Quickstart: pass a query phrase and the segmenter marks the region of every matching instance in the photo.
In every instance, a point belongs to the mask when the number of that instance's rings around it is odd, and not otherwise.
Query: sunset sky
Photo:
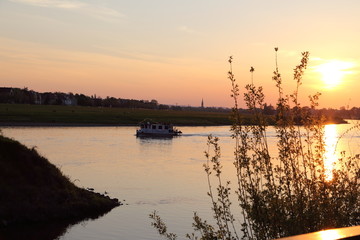
[[[234,58],[234,71],[240,87],[251,82],[250,67],[255,67],[254,83],[265,88],[266,102],[275,104],[276,90],[272,75],[275,65],[274,47],[279,47],[278,57],[279,69],[283,75],[286,92],[290,94],[293,88],[292,70],[299,62],[303,51],[310,51],[310,59],[301,90],[303,105],[308,105],[306,97],[317,92],[322,92],[321,107],[338,108],[342,106],[360,107],[360,0],[304,0],[300,1],[272,0],[131,0],[0,0],[0,87],[24,87],[41,92],[52,91],[80,93],[99,96],[149,100],[154,99],[163,104],[199,106],[203,98],[206,106],[231,107],[230,83],[227,78],[228,64],[227,60],[231,54]]]

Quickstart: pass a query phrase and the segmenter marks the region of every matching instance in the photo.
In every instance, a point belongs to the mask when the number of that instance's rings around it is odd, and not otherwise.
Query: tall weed
[[[215,224],[212,225],[195,214],[193,224],[195,233],[187,235],[188,239],[271,239],[300,234],[331,228],[350,226],[360,224],[360,171],[358,161],[358,154],[354,157],[348,156],[343,151],[334,168],[329,172],[325,166],[325,155],[326,147],[324,135],[324,118],[315,111],[318,105],[319,93],[309,97],[311,105],[307,108],[302,108],[299,101],[298,95],[303,75],[308,63],[309,53],[304,51],[299,65],[294,68],[293,78],[296,83],[296,89],[291,95],[285,95],[283,88],[283,82],[277,62],[277,56],[278,48],[275,48],[276,64],[272,79],[275,83],[278,93],[278,97],[276,109],[276,122],[277,154],[273,155],[269,148],[267,133],[268,124],[263,112],[265,104],[263,91],[262,87],[256,87],[253,83],[253,77],[254,67],[250,68],[252,83],[245,86],[244,101],[256,121],[256,125],[245,125],[239,110],[239,98],[241,94],[232,69],[233,57],[229,58],[230,69],[228,73],[228,78],[231,83],[231,96],[235,102],[232,111],[233,124],[230,130],[235,141],[234,154],[234,165],[236,169],[236,186],[233,192],[230,186],[230,182],[224,179],[222,172],[221,156],[218,138],[212,136],[208,136],[208,149],[205,154],[207,161],[204,167],[208,180],[209,192]],[[231,204],[238,204],[241,210],[237,214],[241,219],[236,220],[231,208]],[[154,221],[161,220],[154,212],[151,217]],[[235,194],[237,201],[231,201],[230,194]],[[240,230],[236,225],[237,220],[241,222]]]

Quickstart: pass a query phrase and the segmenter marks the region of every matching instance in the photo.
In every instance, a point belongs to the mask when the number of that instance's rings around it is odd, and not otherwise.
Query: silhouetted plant
[[[175,235],[177,234],[169,233],[168,234],[167,229],[166,224],[165,224],[157,213],[155,210],[153,213],[148,216],[154,221],[151,224],[153,227],[157,229],[159,234],[169,240],[175,240],[177,236]]]
[[[267,133],[267,123],[262,109],[266,106],[262,87],[256,87],[253,83],[254,67],[250,68],[252,83],[245,86],[244,102],[256,121],[257,125],[249,125],[243,124],[243,118],[239,111],[239,102],[240,90],[232,70],[233,57],[229,58],[230,69],[227,75],[232,87],[231,96],[235,102],[232,111],[233,124],[230,130],[235,141],[234,160],[237,181],[235,191],[231,191],[230,182],[223,179],[220,149],[217,137],[208,136],[208,149],[205,153],[207,161],[204,168],[207,175],[209,190],[208,194],[211,200],[215,225],[211,225],[195,214],[193,224],[195,232],[186,236],[190,239],[271,239],[326,229],[360,224],[360,171],[358,163],[359,155],[348,157],[343,153],[330,173],[326,168],[324,162],[326,147],[324,135],[324,118],[314,110],[318,105],[319,93],[309,97],[311,104],[310,108],[301,108],[298,95],[303,75],[308,63],[309,53],[304,51],[299,65],[295,67],[293,78],[296,83],[296,89],[291,95],[285,95],[282,87],[283,81],[277,63],[277,56],[278,48],[275,48],[275,55],[276,67],[272,78],[275,82],[278,92],[278,97],[276,109],[276,123],[275,128],[277,140],[277,155],[269,149]],[[240,230],[236,226],[236,221],[231,209],[231,205],[236,203],[230,200],[231,192],[235,195],[241,210],[238,216],[242,216]],[[160,217],[155,212],[151,217],[159,222]],[[216,189],[211,183],[216,182]],[[241,230],[242,234],[237,233]]]

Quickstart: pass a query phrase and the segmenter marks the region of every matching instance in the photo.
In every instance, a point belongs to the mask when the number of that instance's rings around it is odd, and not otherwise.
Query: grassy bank
[[[0,104],[0,124],[5,125],[10,123],[15,124],[19,124],[23,123],[31,125],[32,124],[72,124],[117,125],[136,125],[146,118],[161,122],[170,122],[176,125],[227,125],[231,124],[229,117],[229,113],[217,112],[187,111],[162,110],[142,109],[107,108],[72,106],[44,105],[9,104]]]
[[[74,185],[68,178],[63,175],[59,169],[37,153],[35,149],[29,149],[16,141],[0,135],[0,228],[15,225],[42,222],[47,222],[65,220],[71,221],[94,217],[105,213],[120,204],[117,199],[111,199],[107,196],[85,190]]]
[[[126,125],[136,125],[144,119],[148,118],[158,122],[169,122],[179,126],[204,126],[231,125],[230,112],[185,111],[164,110],[125,108],[88,107],[80,106],[44,105],[14,104],[0,104],[0,126],[23,125],[37,126],[46,125]],[[242,120],[245,125],[256,124],[252,115],[248,114],[242,114]],[[343,119],[327,117],[326,123],[346,123]],[[274,126],[274,116],[267,116],[267,123]]]

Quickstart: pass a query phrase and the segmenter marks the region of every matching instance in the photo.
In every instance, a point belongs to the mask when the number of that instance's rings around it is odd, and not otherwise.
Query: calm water
[[[89,220],[69,227],[58,238],[64,240],[105,239],[159,239],[157,233],[150,225],[151,220],[147,217],[153,210],[157,210],[166,222],[170,231],[175,233],[183,240],[185,235],[192,232],[192,218],[194,210],[205,218],[211,218],[209,198],[205,195],[207,191],[206,176],[202,166],[205,162],[204,152],[208,133],[219,137],[222,150],[222,159],[224,163],[224,171],[231,181],[234,175],[232,164],[233,141],[230,136],[229,127],[223,127],[180,127],[185,135],[171,139],[141,139],[134,136],[136,127],[27,127],[5,128],[1,129],[5,136],[11,137],[30,147],[36,146],[39,152],[57,166],[77,185],[83,187],[92,187],[99,193],[108,192],[110,196],[124,201],[125,205],[116,208],[106,215],[95,220]],[[339,147],[346,150],[350,147],[358,149],[359,132],[355,130],[343,137]],[[351,125],[329,125],[325,131],[329,139],[335,139]],[[270,144],[272,149],[276,149],[275,134],[273,129],[269,129]],[[335,144],[329,140],[329,148]]]

